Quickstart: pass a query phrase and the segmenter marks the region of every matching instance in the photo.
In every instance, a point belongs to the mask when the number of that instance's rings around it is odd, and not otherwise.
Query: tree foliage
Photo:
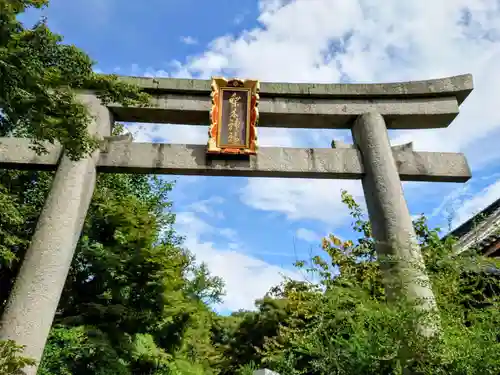
[[[175,234],[172,227],[175,217],[170,211],[171,202],[167,198],[173,184],[147,176],[99,174],[93,199],[66,283],[40,369],[39,374],[170,374],[176,371],[209,374],[211,365],[217,361],[219,356],[211,342],[210,329],[214,315],[207,302],[220,300],[223,286],[221,280],[210,275],[204,265],[197,265],[192,254],[182,248],[182,239]],[[11,202],[24,216],[10,227],[4,226],[6,233],[12,230],[23,246],[3,244],[19,259],[10,261],[2,273],[6,289],[12,285],[17,267],[23,257],[18,253],[25,250],[50,183],[51,174],[42,172],[3,172]],[[27,230],[22,237],[23,228],[16,228],[20,221]],[[2,306],[7,297],[5,292]],[[20,191],[33,193],[25,195]]]
[[[402,374],[404,370],[419,374],[497,374],[500,370],[500,360],[497,354],[500,350],[500,278],[487,270],[499,263],[472,252],[456,255],[453,250],[453,239],[440,240],[439,231],[428,229],[424,216],[414,222],[438,304],[441,320],[440,335],[433,338],[426,338],[419,334],[416,325],[430,316],[403,299],[388,302],[385,297],[379,263],[375,254],[369,225],[360,208],[345,191],[342,197],[351,210],[354,231],[360,235],[356,241],[344,241],[333,235],[324,239],[322,245],[323,255],[295,264],[307,274],[313,274],[318,283],[301,282],[286,280],[270,292],[267,298],[279,312],[280,318],[275,324],[276,335],[270,335],[257,323],[247,328],[245,320],[235,330],[238,335],[244,334],[238,345],[248,341],[255,345],[252,352],[244,359],[238,358],[239,364],[255,362],[257,353],[258,365],[269,367],[283,374]],[[269,316],[269,308],[258,305],[259,309],[252,318],[253,323]]]
[[[149,98],[133,86],[117,81],[116,77],[96,74],[92,69],[94,63],[87,54],[74,46],[61,43],[62,37],[51,32],[43,19],[31,28],[26,28],[18,19],[18,15],[30,8],[41,8],[47,6],[48,0],[0,0],[0,136],[15,135],[32,138],[35,149],[44,152],[43,141],[61,142],[70,158],[77,159],[93,150],[97,145],[97,141],[88,133],[86,128],[90,118],[86,108],[75,99],[75,90],[94,90],[104,104],[111,101],[128,105],[133,104],[146,105]]]
[[[223,286],[221,280],[210,275],[205,265],[198,265],[190,252],[182,248],[181,238],[176,235],[172,227],[175,217],[170,211],[171,203],[167,198],[173,184],[145,176],[123,175],[100,175],[90,208],[61,299],[39,373],[44,374],[83,374],[194,373],[203,373],[217,356],[211,344],[209,327],[214,314],[206,303],[220,300]],[[44,19],[28,29],[19,21],[17,16],[31,7],[40,8],[47,5],[47,1],[27,0],[22,1],[0,0],[0,135],[29,137],[37,151],[43,152],[42,141],[60,142],[71,158],[77,159],[95,148],[98,142],[85,131],[90,118],[85,108],[74,98],[78,90],[92,89],[105,104],[111,101],[123,104],[147,105],[148,97],[133,86],[121,83],[113,76],[101,76],[92,71],[93,62],[85,53],[74,46],[63,44],[61,36],[51,33]],[[35,227],[53,176],[50,172],[0,171],[0,200],[4,208],[0,214],[0,314],[3,309]],[[24,359],[16,356],[18,349],[9,351],[9,366],[21,366]],[[12,348],[9,343],[3,343],[3,348]],[[118,125],[114,131],[118,133],[122,130]]]
[[[58,309],[57,314],[41,368],[41,374],[58,374],[62,368],[70,374],[110,374],[167,373],[172,366],[183,366],[182,361],[202,369],[209,368],[211,358],[216,356],[204,325],[210,326],[213,312],[195,296],[206,294],[220,298],[220,280],[205,274],[206,283],[193,286],[191,272],[197,274],[202,267],[194,266],[192,254],[179,246],[181,241],[171,229],[175,217],[169,210],[170,203],[166,198],[172,184],[142,176],[116,175],[100,175],[98,183]]]
[[[6,341],[0,341],[0,373],[7,375],[21,375],[24,373],[22,371],[25,366],[29,366],[34,364],[34,360],[24,357],[22,353],[23,348],[11,340]]]

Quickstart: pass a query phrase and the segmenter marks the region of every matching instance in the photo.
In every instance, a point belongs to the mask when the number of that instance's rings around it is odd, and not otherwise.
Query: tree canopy
[[[121,375],[166,374],[249,375],[253,369],[267,367],[284,375],[369,374],[401,374],[404,369],[420,374],[500,374],[500,285],[498,277],[486,270],[499,264],[474,252],[457,255],[453,252],[453,239],[440,240],[438,229],[429,229],[424,216],[414,222],[438,304],[441,323],[439,337],[425,338],[418,334],[415,325],[427,316],[403,300],[387,301],[369,224],[359,205],[345,192],[342,198],[352,213],[354,239],[345,241],[332,234],[321,242],[319,256],[295,262],[305,277],[303,281],[285,279],[257,301],[253,311],[239,311],[227,316],[217,314],[213,308],[224,296],[223,280],[211,275],[206,265],[198,263],[174,229],[175,219],[169,194],[174,187],[174,182],[149,176],[100,174],[39,370],[40,375],[116,374]],[[92,72],[93,62],[83,51],[62,42],[62,37],[52,33],[44,19],[29,29],[19,22],[18,16],[28,8],[47,6],[44,0],[0,0],[0,137],[13,135],[31,138],[36,149],[43,153],[42,141],[60,142],[74,160],[91,151],[97,142],[85,130],[89,119],[84,107],[75,100],[75,91],[85,89],[96,90],[102,100],[146,105],[148,98],[135,87],[119,83],[114,76],[102,76]],[[29,243],[53,177],[50,172],[0,170],[0,314],[3,309]],[[27,363],[14,343],[0,341],[0,373],[14,374]],[[118,124],[113,131],[119,135],[123,130]]]
[[[76,159],[89,152],[97,146],[96,140],[87,132],[86,128],[90,118],[84,106],[75,100],[75,90],[94,90],[103,102],[117,102],[125,105],[134,104],[146,105],[148,97],[133,86],[117,81],[116,76],[97,74],[92,70],[94,63],[86,53],[74,46],[63,44],[61,36],[51,32],[44,18],[31,28],[27,28],[19,21],[18,16],[29,8],[41,8],[48,5],[48,0],[0,0],[0,109],[0,136],[14,135],[30,137],[33,141],[33,146],[40,151],[44,151],[42,141],[59,141],[70,157]]]

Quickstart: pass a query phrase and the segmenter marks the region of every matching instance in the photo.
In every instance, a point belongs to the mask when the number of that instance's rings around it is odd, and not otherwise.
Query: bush
[[[385,296],[379,262],[374,248],[369,224],[358,206],[348,194],[344,192],[343,197],[354,218],[353,229],[362,236],[355,241],[343,241],[332,235],[322,241],[322,249],[325,255],[313,257],[310,261],[298,261],[296,266],[320,283],[300,283],[287,279],[268,296],[285,302],[285,319],[280,321],[277,335],[266,338],[264,347],[258,349],[265,366],[286,375],[379,374],[395,375],[409,372],[413,374],[487,374],[496,375],[500,373],[500,282],[499,277],[485,271],[490,267],[498,267],[498,263],[473,252],[457,255],[453,252],[453,239],[440,240],[438,229],[430,231],[423,216],[414,223],[439,310],[439,327],[435,336],[426,337],[417,329],[427,320],[437,321],[435,313],[423,311],[402,296],[388,302]]]
[[[14,375],[23,374],[22,369],[28,366],[35,365],[35,361],[31,359],[25,357],[21,355],[24,348],[23,346],[16,345],[15,341],[9,340],[5,341],[0,341],[0,374],[5,375]]]

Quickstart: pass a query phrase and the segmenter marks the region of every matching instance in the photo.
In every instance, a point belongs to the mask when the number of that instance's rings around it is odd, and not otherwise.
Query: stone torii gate
[[[25,346],[25,355],[40,361],[94,189],[97,172],[224,176],[269,177],[327,179],[361,179],[378,254],[392,255],[421,263],[421,256],[400,181],[430,181],[465,182],[472,176],[464,154],[453,153],[415,152],[410,145],[391,147],[386,129],[419,129],[447,127],[458,114],[460,105],[473,88],[471,74],[442,79],[388,84],[320,84],[262,83],[260,87],[259,127],[278,127],[320,129],[352,129],[355,146],[337,145],[323,149],[270,147],[259,149],[257,154],[243,158],[207,158],[205,145],[134,143],[130,140],[110,136],[113,121],[207,125],[209,121],[211,82],[206,80],[121,77],[123,81],[137,85],[153,96],[152,107],[124,107],[112,104],[106,107],[90,92],[80,94],[80,98],[88,107],[95,120],[89,125],[89,132],[104,139],[103,146],[90,155],[76,162],[70,160],[59,145],[47,145],[48,153],[40,156],[29,148],[30,140],[18,138],[0,138],[0,168],[48,170],[57,170],[52,186],[1,321],[0,339],[11,339]],[[433,304],[433,295],[429,285],[411,285],[409,292],[412,296],[426,298]],[[425,271],[413,275],[427,281]],[[36,374],[36,367],[26,373]]]

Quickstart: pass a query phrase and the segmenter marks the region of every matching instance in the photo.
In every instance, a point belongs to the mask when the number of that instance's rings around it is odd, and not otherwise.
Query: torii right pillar
[[[401,181],[391,147],[386,125],[383,116],[376,112],[370,112],[362,115],[357,118],[352,128],[352,134],[355,142],[361,154],[365,173],[362,182],[377,256],[380,257],[387,297],[392,298],[401,293],[422,308],[430,312],[436,309],[436,303],[429,279],[425,271],[425,266],[411,218],[403,192]],[[421,326],[423,334],[432,335],[435,330],[436,324]]]

